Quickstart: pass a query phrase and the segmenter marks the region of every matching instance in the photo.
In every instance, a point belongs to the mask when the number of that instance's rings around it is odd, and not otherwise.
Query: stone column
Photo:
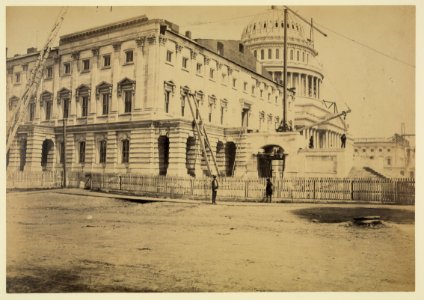
[[[77,111],[76,99],[75,96],[76,92],[75,90],[78,86],[78,81],[80,69],[79,62],[79,56],[80,56],[79,52],[76,52],[72,54],[73,61],[72,64],[71,77],[71,88],[70,86],[71,93],[69,110],[68,123],[75,124],[76,115]],[[64,105],[64,101],[61,101],[62,108]]]
[[[33,132],[27,135],[26,161],[24,171],[42,171],[41,165],[42,145],[43,141],[43,134],[38,132]],[[20,155],[20,143],[18,143],[19,147],[18,154],[18,167],[19,169]],[[56,151],[54,149],[50,151]]]
[[[97,79],[99,71],[98,63],[99,59],[99,48],[93,48],[92,50],[93,56],[92,67],[91,78],[91,82],[89,102],[89,106],[88,117],[89,121],[94,123],[96,119],[96,113],[97,115],[96,107],[97,109],[96,100],[96,84],[98,83],[98,79]],[[82,98],[81,100],[80,99],[82,105]]]
[[[167,171],[167,175],[172,176],[178,176],[183,177],[188,176],[186,166],[186,142],[188,134],[183,133],[180,129],[176,128],[170,132],[169,141],[169,163]]]
[[[317,82],[317,98],[320,99],[320,80],[318,77]]]
[[[93,132],[87,132],[86,135],[86,143],[85,156],[84,171],[88,172],[93,170],[93,166],[95,165],[96,161],[96,152],[95,154],[96,148],[95,141]]]
[[[109,117],[107,118],[113,119],[117,118],[118,113],[119,111],[119,107],[117,91],[117,83],[119,82],[120,66],[121,43],[117,43],[113,44],[113,46],[114,51],[113,55],[112,70],[112,94],[109,100],[110,102],[110,108]]]
[[[116,132],[114,131],[108,131],[107,134],[107,152],[106,162],[107,166],[106,167],[108,172],[112,171],[112,172],[116,170],[117,158],[118,156],[119,146],[117,143],[117,139]]]
[[[307,98],[308,97],[310,96],[309,93],[309,75],[305,75],[305,86],[306,90],[305,94]]]

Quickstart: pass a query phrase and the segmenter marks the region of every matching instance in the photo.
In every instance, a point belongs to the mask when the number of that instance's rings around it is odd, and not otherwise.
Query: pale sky
[[[322,95],[324,99],[337,102],[339,110],[345,110],[349,106],[353,112],[347,116],[351,134],[355,137],[388,137],[396,133],[400,133],[401,123],[405,123],[407,133],[415,133],[415,8],[411,6],[338,6],[289,6],[308,19],[313,18],[316,25],[329,35],[325,38],[315,32],[315,47],[319,53],[317,60],[323,64],[324,79]],[[173,22],[180,26],[180,33],[190,29],[194,38],[240,39],[243,28],[249,21],[268,10],[270,6],[184,7],[145,7],[141,6],[125,7],[70,7],[64,21],[60,35],[66,34],[115,21],[144,14],[149,18],[162,18]],[[26,48],[34,46],[41,47],[59,11],[59,7],[6,7],[6,43],[9,57],[17,53],[25,53]],[[353,43],[352,39],[364,45]]]

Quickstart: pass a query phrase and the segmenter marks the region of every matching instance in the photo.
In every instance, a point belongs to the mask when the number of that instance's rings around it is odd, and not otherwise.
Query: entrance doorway
[[[261,178],[268,178],[275,177],[279,178],[283,177],[285,166],[285,158],[284,149],[277,145],[268,145],[261,148],[262,150],[257,157],[257,164],[258,176]]]
[[[169,138],[166,136],[160,136],[158,139],[158,143],[159,163],[159,175],[161,175],[166,176],[169,163]]]
[[[46,139],[45,141],[44,139],[42,146],[41,165],[43,171],[52,170],[53,164],[53,160],[54,144],[52,140],[50,139]]]
[[[236,150],[236,146],[234,142],[227,142],[225,146],[225,151],[226,171],[226,175],[229,176],[233,176],[234,174],[235,166]]]

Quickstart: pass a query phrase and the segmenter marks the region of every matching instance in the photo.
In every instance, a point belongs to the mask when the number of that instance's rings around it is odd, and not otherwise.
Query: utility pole
[[[283,81],[283,118],[282,122],[283,128],[287,128],[287,76],[287,21],[288,11],[286,7],[284,10],[284,41],[283,54],[284,58],[283,65],[283,74],[284,72]]]
[[[310,34],[311,40],[313,37],[313,30],[316,30],[323,35],[326,36],[328,35],[317,28],[313,25],[313,21],[312,18],[310,23],[304,18],[286,6],[284,6],[284,36],[283,57],[284,55],[283,70],[284,75],[283,78],[283,85],[284,89],[283,94],[283,117],[282,121],[283,131],[286,131],[288,127],[287,124],[287,32],[288,24],[287,26],[288,18],[288,13],[289,11],[303,21],[308,24],[311,28]]]
[[[66,188],[66,181],[67,177],[66,170],[67,169],[66,162],[66,124],[67,118],[65,118],[65,113],[64,111],[63,120],[63,154],[62,152],[63,158],[63,187]],[[68,101],[66,100],[61,100],[64,101]]]

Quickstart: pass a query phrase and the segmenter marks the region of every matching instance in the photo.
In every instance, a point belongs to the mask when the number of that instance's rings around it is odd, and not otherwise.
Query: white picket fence
[[[288,178],[286,179],[273,179],[274,192],[273,199],[279,201],[320,201],[382,203],[393,204],[415,204],[415,182],[414,178],[402,179],[339,178]],[[209,200],[211,196],[211,178],[188,178],[157,176],[148,176],[137,174],[99,174],[95,173],[89,174],[69,172],[67,187],[85,187],[95,190],[120,192],[141,195]],[[218,200],[246,201],[261,201],[264,197],[266,182],[264,178],[252,179],[247,179],[227,177],[219,177]],[[33,188],[57,188],[62,186],[62,172],[17,172],[15,173],[7,173],[7,188],[12,189],[20,188],[24,189]]]

